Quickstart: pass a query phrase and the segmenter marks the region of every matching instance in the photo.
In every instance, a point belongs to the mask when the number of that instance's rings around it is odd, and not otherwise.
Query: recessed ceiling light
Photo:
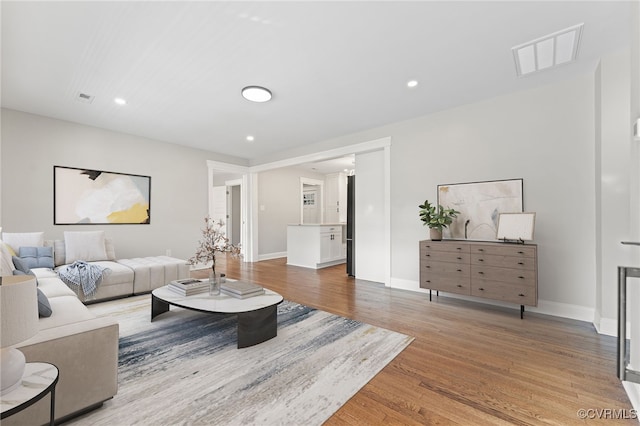
[[[576,60],[581,35],[584,24],[579,24],[514,47],[512,49],[516,66],[517,75],[521,76],[551,68],[563,64],[572,62]]]
[[[250,101],[255,102],[265,102],[269,101],[272,97],[272,93],[267,89],[263,87],[257,86],[248,86],[243,88],[241,93],[244,98]]]
[[[417,86],[418,85],[418,81],[416,80],[411,80],[407,82],[407,87],[409,88],[413,88]]]
[[[126,105],[127,103],[127,101],[125,99],[121,98],[115,98],[114,101],[116,104],[121,105]]]
[[[246,138],[247,141],[249,142],[253,142],[255,140],[254,136],[250,135],[249,134]]]

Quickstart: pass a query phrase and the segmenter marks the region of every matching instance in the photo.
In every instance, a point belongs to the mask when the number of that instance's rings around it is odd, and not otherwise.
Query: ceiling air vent
[[[517,75],[522,76],[548,69],[560,65],[572,62],[576,60],[583,26],[585,24],[579,24],[514,47],[512,49],[513,54],[516,66]]]
[[[80,92],[79,91],[76,97],[76,100],[80,102],[87,103],[89,104],[93,102],[94,98],[94,96]]]

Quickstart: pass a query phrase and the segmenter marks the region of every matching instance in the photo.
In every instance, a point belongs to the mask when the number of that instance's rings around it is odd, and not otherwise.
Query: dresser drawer
[[[420,241],[420,248],[421,252],[426,251],[424,252],[438,251],[443,252],[466,253],[470,252],[468,244],[461,243],[453,241]]]
[[[439,262],[422,259],[420,262],[421,274],[429,274],[450,275],[454,277],[470,277],[470,272],[471,268],[469,264],[462,264],[443,262]]]
[[[476,244],[471,246],[471,253],[473,254],[492,255],[505,256],[526,257],[535,258],[536,252],[535,247],[520,245],[488,245]]]
[[[470,254],[468,253],[441,251],[425,250],[421,250],[420,255],[421,260],[437,261],[444,262],[455,263],[459,263],[470,264]]]
[[[517,285],[493,281],[483,280],[474,280],[471,286],[471,295],[474,296],[514,303],[521,305],[533,306],[537,306],[537,295],[535,285]]]
[[[485,280],[503,282],[512,283],[520,285],[535,286],[536,282],[536,270],[523,270],[471,265],[471,276],[473,281],[478,280]]]
[[[463,277],[447,276],[436,274],[428,274],[430,275],[421,277],[420,286],[422,288],[441,291],[451,293],[470,295],[470,283],[468,277]]]
[[[479,265],[495,267],[508,268],[523,270],[536,270],[536,261],[534,257],[521,257],[497,255],[481,254],[471,254],[471,265]]]

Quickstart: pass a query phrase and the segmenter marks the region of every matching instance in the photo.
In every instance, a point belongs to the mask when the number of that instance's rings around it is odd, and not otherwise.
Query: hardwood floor
[[[217,264],[217,271],[226,273],[228,277],[251,280],[280,293],[287,299],[329,312],[412,336],[416,339],[327,421],[327,425],[369,425],[386,424],[401,425],[456,424],[468,425],[499,424],[576,424],[621,423],[636,424],[631,405],[616,374],[616,338],[597,334],[591,323],[529,313],[521,321],[518,306],[512,309],[436,296],[431,303],[426,294],[387,288],[379,284],[346,277],[344,265],[318,270],[286,266],[286,258],[252,263],[242,263],[238,259],[222,257]],[[582,408],[592,417],[585,421],[577,415]],[[207,272],[197,271],[194,276],[203,277]]]

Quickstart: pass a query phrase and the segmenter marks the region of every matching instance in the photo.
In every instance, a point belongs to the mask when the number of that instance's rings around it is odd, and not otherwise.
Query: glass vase
[[[220,290],[221,274],[215,273],[212,270],[209,274],[209,294],[212,295],[218,295],[220,294]]]

